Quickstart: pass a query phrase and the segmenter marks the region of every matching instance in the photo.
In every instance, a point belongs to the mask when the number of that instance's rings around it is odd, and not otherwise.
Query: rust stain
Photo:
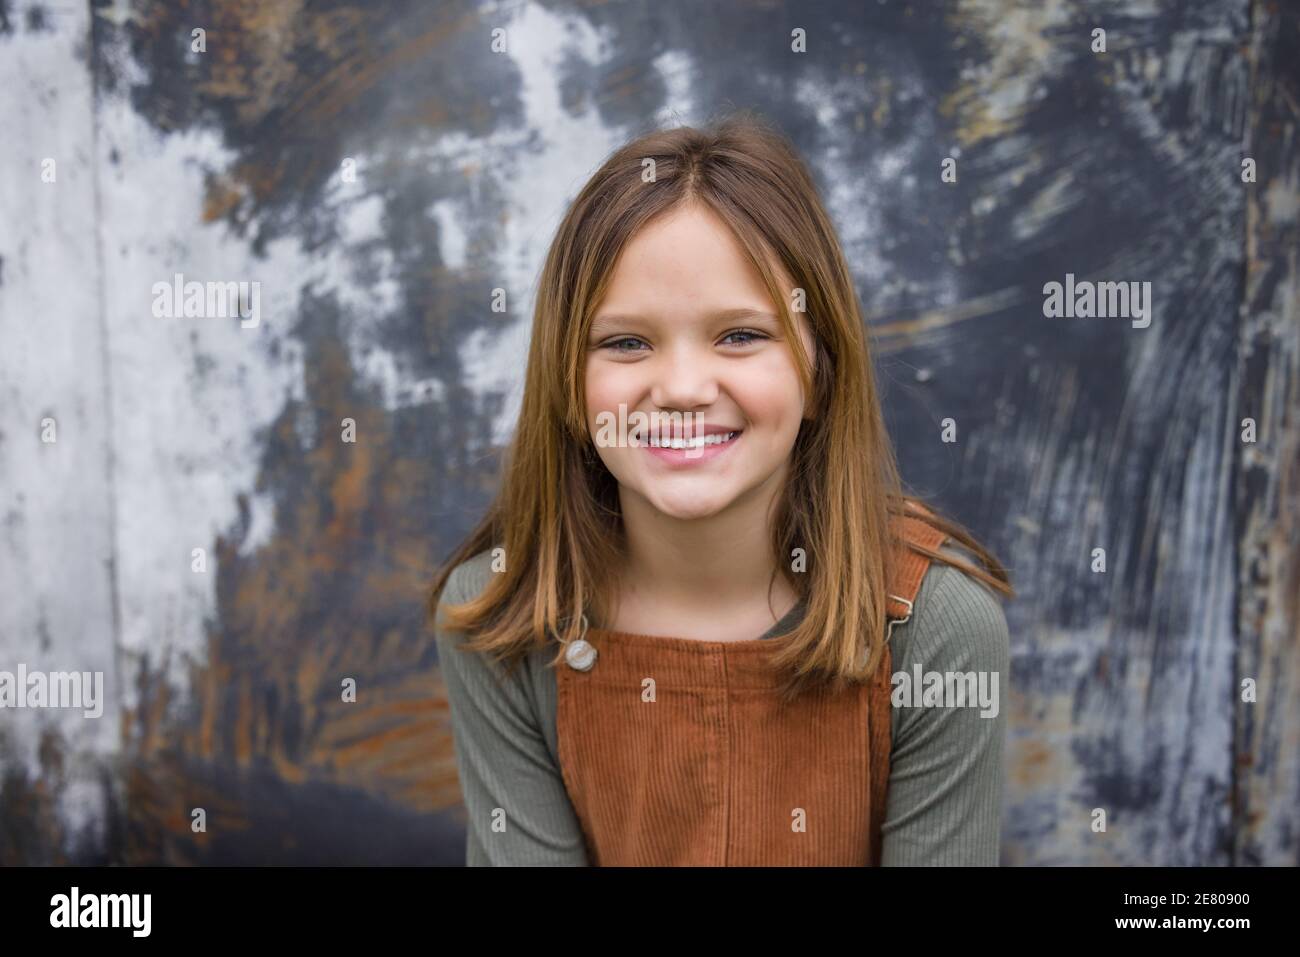
[[[173,692],[153,668],[142,668],[139,681],[141,708],[124,716],[124,728],[131,743],[131,820],[159,824],[164,834],[154,843],[138,835],[130,852],[139,859],[197,860],[212,847],[188,831],[191,807],[210,807],[210,826],[248,831],[267,826],[249,815],[265,815],[231,780],[261,781],[261,787],[336,787],[416,815],[453,807],[461,801],[445,689],[429,651],[432,643],[423,630],[423,593],[431,565],[428,530],[396,518],[411,513],[409,498],[427,467],[394,444],[390,415],[356,391],[356,374],[340,339],[321,333],[311,342],[307,389],[317,428],[302,447],[294,408],[286,408],[273,428],[270,482],[293,478],[295,495],[281,501],[276,534],[250,558],[238,555],[239,541],[217,540],[221,623],[208,634],[206,660],[191,667],[189,707],[173,710]],[[394,608],[406,608],[404,624],[375,629],[372,623],[390,619]],[[341,701],[344,678],[357,680],[357,703]],[[356,420],[356,443],[341,442],[342,419]],[[360,557],[377,548],[382,559]]]
[[[1294,60],[1300,32],[1300,10],[1257,1],[1251,5],[1253,36],[1249,45],[1250,87],[1245,155],[1257,161],[1257,183],[1244,184],[1246,227],[1245,317],[1237,348],[1247,366],[1236,397],[1238,419],[1249,416],[1258,420],[1259,437],[1254,447],[1235,441],[1240,490],[1237,503],[1239,574],[1237,605],[1239,679],[1255,678],[1257,701],[1244,703],[1236,693],[1235,752],[1232,805],[1239,820],[1231,838],[1234,864],[1294,864],[1300,861],[1300,841],[1294,812],[1300,805],[1300,557],[1295,546],[1300,537],[1300,269],[1297,264],[1300,224],[1293,213],[1300,166],[1293,135],[1299,111],[1293,74],[1277,66]]]
[[[211,223],[231,216],[243,201],[243,191],[227,176],[209,178],[205,191],[202,218],[203,223]]]

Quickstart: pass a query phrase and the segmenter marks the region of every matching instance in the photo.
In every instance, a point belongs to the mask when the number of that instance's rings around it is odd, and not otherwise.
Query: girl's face
[[[793,355],[764,284],[725,223],[706,208],[690,205],[676,208],[648,225],[630,240],[616,264],[605,298],[599,305],[588,336],[585,381],[588,426],[602,461],[619,482],[625,510],[632,495],[662,514],[682,520],[704,518],[775,492],[782,481],[806,406]],[[710,440],[702,449],[655,448],[618,428],[616,443],[609,442],[609,421],[637,425],[637,413],[693,413],[672,422],[673,435],[699,436],[701,423]],[[813,341],[805,316],[793,314],[807,355],[812,357]]]

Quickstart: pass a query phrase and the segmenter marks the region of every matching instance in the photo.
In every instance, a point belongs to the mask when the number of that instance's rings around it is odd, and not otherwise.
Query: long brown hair
[[[762,120],[741,112],[702,129],[682,127],[650,132],[618,149],[582,188],[559,226],[541,273],[519,422],[506,458],[500,490],[484,518],[435,574],[427,610],[433,621],[451,571],[479,553],[501,547],[504,566],[475,599],[442,608],[444,628],[473,634],[464,647],[510,665],[554,635],[567,642],[582,635],[581,615],[591,609],[602,622],[611,570],[619,567],[624,542],[616,481],[596,455],[585,418],[584,361],[588,329],[620,254],[634,234],[656,217],[684,203],[703,203],[727,223],[765,282],[790,342],[814,416],[802,423],[772,525],[772,554],[807,608],[798,628],[774,641],[773,665],[787,674],[787,695],[814,683],[864,680],[876,672],[883,655],[888,584],[895,560],[892,516],[917,515],[978,556],[983,568],[918,547],[934,561],[953,565],[1008,598],[1014,595],[1005,568],[962,527],[904,495],[891,441],[885,428],[855,289],[835,231],[808,172],[788,140]],[[815,342],[816,356],[805,356],[790,312],[791,302],[803,307]],[[806,572],[786,572],[794,549],[804,549]],[[564,651],[557,641],[555,664]]]

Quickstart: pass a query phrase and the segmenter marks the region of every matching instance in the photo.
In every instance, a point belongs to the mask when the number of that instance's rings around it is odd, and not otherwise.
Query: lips
[[[727,455],[739,442],[744,433],[740,430],[729,432],[715,432],[706,438],[696,439],[701,444],[686,445],[684,440],[678,440],[676,446],[647,444],[643,447],[644,451],[662,466],[674,470],[688,470],[701,467],[719,457]]]

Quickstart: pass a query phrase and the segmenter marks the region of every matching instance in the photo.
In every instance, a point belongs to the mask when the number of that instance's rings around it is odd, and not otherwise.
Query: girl
[[[967,531],[905,497],[879,404],[854,287],[833,227],[802,161],[781,134],[750,118],[730,118],[707,130],[681,128],[647,134],[617,151],[583,188],[560,225],[541,274],[520,419],[498,496],[482,522],[439,570],[428,601],[451,710],[456,759],[468,815],[467,860],[470,865],[997,864],[1004,722],[996,697],[1009,660],[1007,625],[995,593],[1013,596],[1005,570]]]

